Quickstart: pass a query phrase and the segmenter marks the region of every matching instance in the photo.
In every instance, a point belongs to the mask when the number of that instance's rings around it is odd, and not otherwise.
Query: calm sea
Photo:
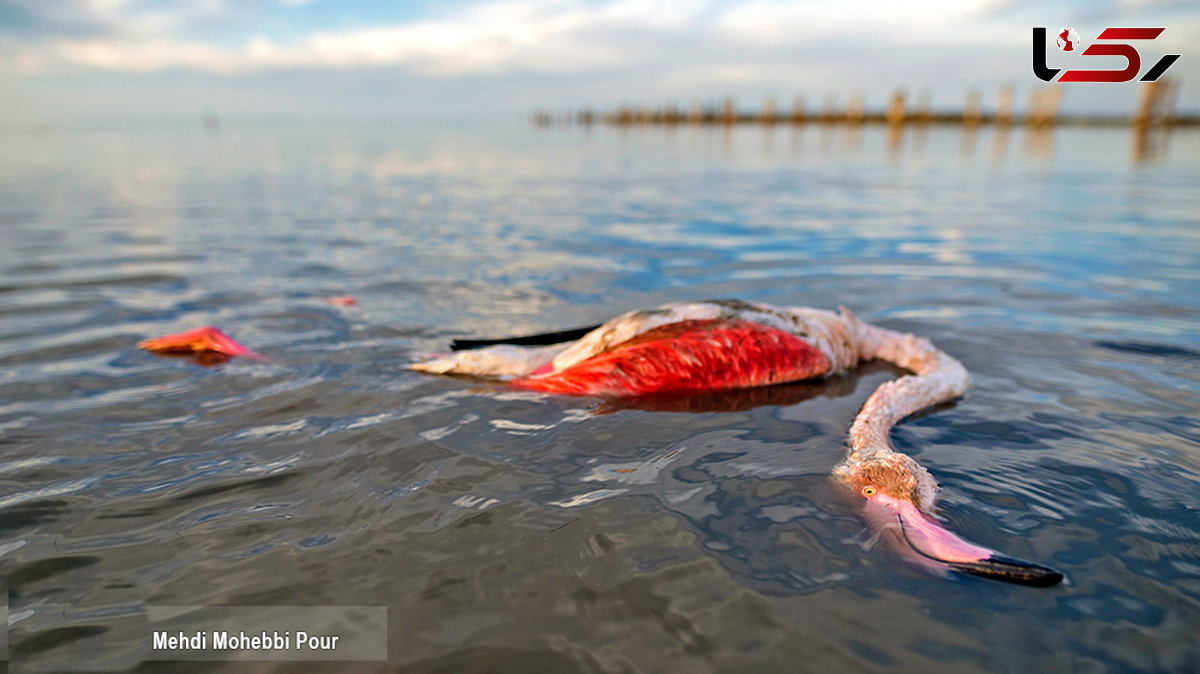
[[[935,128],[891,137],[885,129],[535,128],[523,122],[478,124],[226,122],[215,132],[190,122],[2,132],[0,193],[0,570],[7,582],[13,671],[277,671],[281,664],[147,663],[147,605],[387,605],[389,662],[359,664],[374,671],[467,672],[1200,671],[1200,132],[1178,132],[1137,149],[1129,130],[1060,129],[1051,135]],[[442,349],[454,337],[507,335],[580,326],[667,301],[716,297],[833,308],[843,304],[871,322],[924,335],[965,363],[975,379],[967,398],[901,424],[893,438],[941,481],[941,515],[967,539],[1063,570],[1070,582],[1047,590],[929,574],[876,544],[857,508],[828,478],[857,407],[896,370],[873,363],[837,379],[724,398],[645,407],[511,392],[489,382],[420,376],[405,369],[414,353]],[[213,323],[269,359],[206,367],[137,350],[139,339]],[[346,665],[291,663],[283,671],[342,671]],[[358,300],[352,308],[323,301],[346,294]]]

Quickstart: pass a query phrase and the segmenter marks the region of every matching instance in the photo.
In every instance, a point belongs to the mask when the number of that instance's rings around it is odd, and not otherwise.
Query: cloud
[[[722,14],[717,21],[717,29],[728,38],[756,45],[783,46],[807,40],[819,39],[842,42],[847,51],[869,48],[872,43],[911,45],[998,45],[1011,44],[1013,30],[1028,30],[1027,24],[984,19],[996,7],[996,0],[926,0],[917,9],[913,4],[891,0],[868,0],[854,3],[852,7],[835,0],[814,0],[807,2],[787,2],[779,0],[765,0],[736,5]]]
[[[344,66],[404,64],[428,73],[501,72],[516,68],[534,70],[567,70],[617,62],[621,57],[620,52],[587,36],[584,29],[595,28],[600,12],[583,8],[546,8],[530,2],[508,2],[478,6],[456,17],[368,29],[318,32],[299,42],[280,45],[264,39],[255,40],[248,55],[255,64]]]
[[[629,50],[627,36],[684,30],[696,20],[700,3],[662,0],[620,0],[597,4],[574,1],[541,2],[525,1],[485,2],[439,18],[360,28],[318,31],[282,39],[253,33],[239,44],[213,44],[177,37],[190,22],[233,14],[233,5],[223,0],[212,0],[144,11],[129,0],[78,0],[72,3],[58,1],[54,15],[71,6],[91,18],[98,36],[54,35],[49,39],[6,51],[8,65],[38,63],[37,67],[78,66],[111,70],[142,71],[175,68],[220,72],[303,67],[407,66],[425,75],[521,71],[558,72],[623,63],[637,52]]]
[[[178,42],[161,39],[152,39],[133,42],[92,41],[68,41],[59,45],[56,56],[68,62],[104,69],[127,71],[143,71],[170,68],[188,68],[218,72],[235,70],[236,62],[227,52],[219,48],[197,43]]]

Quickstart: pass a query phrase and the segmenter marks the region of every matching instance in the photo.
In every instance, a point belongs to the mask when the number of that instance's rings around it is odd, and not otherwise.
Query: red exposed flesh
[[[207,326],[193,330],[142,341],[138,344],[139,348],[157,353],[166,354],[187,355],[191,354],[198,355],[216,353],[231,356],[237,356],[261,359],[260,355],[240,344],[215,327]]]
[[[610,396],[633,396],[657,393],[711,391],[779,384],[823,375],[830,370],[829,360],[820,350],[791,333],[748,321],[715,319],[677,322],[651,330],[559,372],[543,376],[529,376],[513,380],[513,385],[524,389],[563,394]]]

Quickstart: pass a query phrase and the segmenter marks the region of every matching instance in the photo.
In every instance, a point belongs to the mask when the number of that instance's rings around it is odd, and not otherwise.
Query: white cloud
[[[594,17],[586,10],[547,11],[533,2],[490,4],[474,9],[456,18],[361,30],[316,33],[300,44],[273,46],[273,52],[286,63],[290,58],[293,62],[339,66],[398,64],[410,64],[428,72],[450,74],[465,72],[495,72],[518,68],[553,71],[611,63],[620,59],[619,52],[587,40],[581,33]]]
[[[176,68],[224,72],[280,67],[340,67],[391,65],[407,66],[426,74],[494,73],[518,70],[557,72],[622,63],[637,55],[624,38],[626,34],[686,30],[694,23],[701,5],[695,2],[671,2],[667,0],[618,0],[598,5],[575,1],[505,1],[480,4],[443,18],[356,29],[325,30],[283,41],[259,35],[248,38],[242,46],[215,45],[169,37],[190,21],[221,16],[234,10],[225,0],[208,0],[176,8],[132,13],[131,0],[84,0],[94,19],[118,33],[88,37],[62,36],[24,50],[10,50],[6,60],[14,67],[19,60],[26,68],[59,64],[115,70],[141,71]]]
[[[219,72],[227,72],[235,69],[236,61],[224,50],[204,44],[175,42],[162,39],[152,39],[133,42],[113,41],[91,41],[65,42],[59,46],[57,55],[68,62],[103,69],[127,71],[143,71],[170,68],[187,68]]]
[[[872,43],[957,45],[968,44],[1011,44],[1014,30],[1029,31],[1024,23],[1008,26],[993,19],[985,19],[984,14],[996,5],[995,0],[928,0],[919,4],[889,0],[866,0],[850,4],[833,0],[814,0],[807,2],[787,2],[780,0],[762,0],[732,7],[718,18],[717,29],[728,38],[761,46],[781,46],[813,39],[840,40],[848,51],[869,48]]]

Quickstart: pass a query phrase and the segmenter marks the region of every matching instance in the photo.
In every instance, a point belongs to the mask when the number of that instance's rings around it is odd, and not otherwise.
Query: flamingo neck
[[[862,407],[850,428],[847,464],[866,456],[881,452],[894,452],[889,439],[890,429],[902,420],[917,411],[964,395],[971,379],[964,366],[957,360],[933,346],[929,340],[871,325],[850,317],[858,337],[859,355],[862,360],[878,359],[890,362],[913,373],[880,385]]]

